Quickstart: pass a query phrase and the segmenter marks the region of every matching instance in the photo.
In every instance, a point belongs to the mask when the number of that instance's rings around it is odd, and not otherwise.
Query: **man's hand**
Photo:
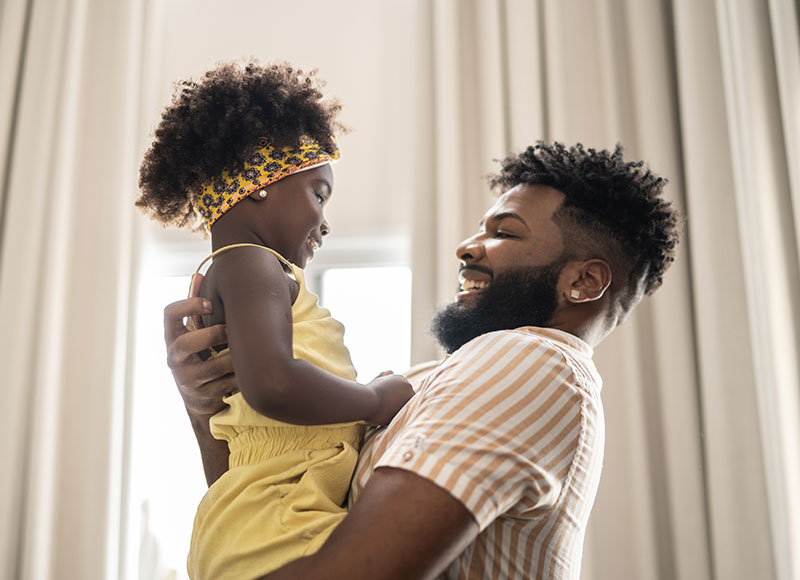
[[[173,303],[166,307],[164,313],[165,340],[168,354],[167,361],[184,403],[199,445],[206,479],[209,486],[228,470],[229,449],[226,442],[214,438],[210,433],[209,418],[226,407],[222,397],[238,390],[231,357],[229,353],[203,361],[198,353],[218,344],[226,343],[225,327],[221,325],[189,331],[184,324],[184,318],[211,313],[210,303],[202,298],[196,297]]]
[[[207,360],[202,360],[198,353],[208,349],[212,346],[226,342],[225,327],[221,325],[189,331],[183,323],[184,318],[210,313],[210,305],[207,300],[196,297],[179,301],[168,305],[164,312],[164,325],[168,364],[190,417],[210,417],[224,408],[223,397],[238,389],[233,369],[232,360],[229,353]]]

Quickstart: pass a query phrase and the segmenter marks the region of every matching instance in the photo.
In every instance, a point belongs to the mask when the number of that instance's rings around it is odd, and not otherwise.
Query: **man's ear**
[[[611,267],[602,259],[591,259],[581,262],[569,262],[562,270],[562,275],[560,279],[561,292],[567,301],[573,303],[581,303],[594,301],[600,299],[610,286],[612,280]]]

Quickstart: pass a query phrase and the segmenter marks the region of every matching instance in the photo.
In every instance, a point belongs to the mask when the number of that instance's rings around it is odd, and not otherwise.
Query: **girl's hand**
[[[382,426],[388,424],[396,414],[414,394],[411,384],[403,376],[385,372],[380,375],[367,385],[373,389],[378,401],[376,412],[372,417],[367,418],[368,423],[377,426]]]

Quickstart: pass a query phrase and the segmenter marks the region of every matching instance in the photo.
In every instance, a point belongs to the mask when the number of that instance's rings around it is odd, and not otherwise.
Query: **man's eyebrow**
[[[523,218],[518,214],[514,212],[507,211],[496,214],[490,217],[489,220],[497,222],[501,221],[505,219],[514,219],[520,222],[526,229],[530,230],[529,226]],[[481,220],[481,224],[482,226],[485,220]]]

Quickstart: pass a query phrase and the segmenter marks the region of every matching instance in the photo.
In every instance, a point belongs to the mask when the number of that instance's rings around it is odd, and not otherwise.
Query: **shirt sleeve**
[[[515,510],[520,513],[550,507],[558,498],[579,444],[584,396],[562,352],[549,341],[534,334],[512,331],[502,331],[482,335],[461,348],[429,375],[412,401],[415,408],[408,411],[409,420],[374,467],[392,467],[411,471],[447,490],[471,512],[483,530],[501,514]]]

